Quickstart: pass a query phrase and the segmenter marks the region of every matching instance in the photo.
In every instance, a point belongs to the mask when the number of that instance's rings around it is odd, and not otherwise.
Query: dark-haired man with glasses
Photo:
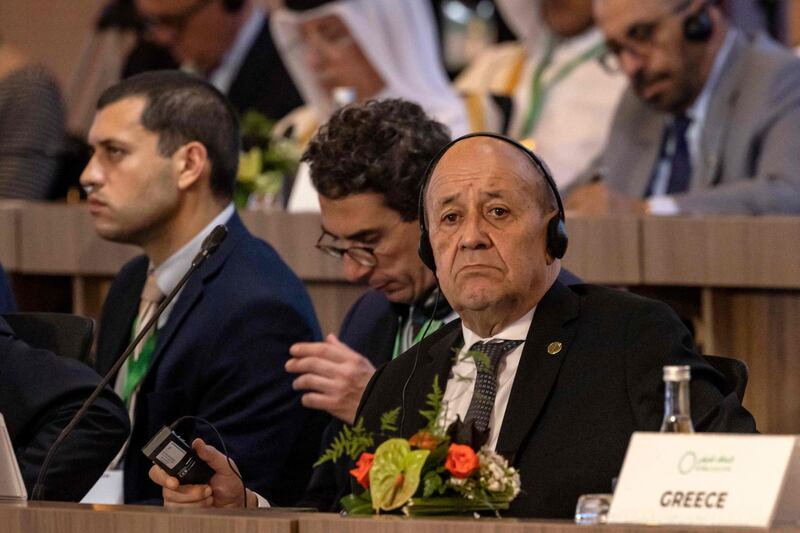
[[[266,13],[262,7],[252,0],[135,0],[136,8],[144,23],[147,36],[157,44],[167,49],[183,70],[194,72],[208,80],[227,96],[241,115],[252,108],[272,119],[280,119],[293,109],[302,104],[302,100],[286,70],[272,40]]]
[[[574,189],[567,202],[567,209],[586,212],[631,211],[667,215],[683,213],[725,213],[752,214],[800,212],[800,138],[796,134],[800,125],[800,62],[792,53],[763,35],[747,35],[731,26],[714,0],[594,0],[595,17],[605,36],[607,51],[601,60],[608,69],[624,71],[631,85],[619,105],[604,153],[582,177],[599,181]]]
[[[347,280],[366,285],[372,289],[357,301],[346,316],[338,337],[331,333],[321,342],[294,343],[285,369],[298,375],[292,386],[305,392],[301,400],[304,406],[326,411],[335,417],[323,436],[323,448],[339,433],[343,422],[352,424],[364,389],[377,367],[403,352],[425,334],[434,332],[444,321],[455,317],[446,301],[435,296],[435,275],[422,263],[416,251],[419,242],[418,197],[425,169],[438,150],[451,140],[447,127],[427,116],[419,105],[396,98],[349,106],[335,113],[313,138],[302,159],[310,165],[311,177],[320,197],[322,232],[316,248],[341,259]],[[222,507],[243,506],[241,483],[230,474],[227,464],[222,464],[211,482],[213,497],[206,497],[202,486],[174,486],[165,473],[154,466],[150,478],[163,487],[165,505],[190,503]],[[343,458],[337,466],[327,462],[315,469],[305,495],[297,505],[317,507],[320,511],[336,511],[341,497],[350,489],[347,461]],[[256,494],[248,492],[248,507],[256,505]]]

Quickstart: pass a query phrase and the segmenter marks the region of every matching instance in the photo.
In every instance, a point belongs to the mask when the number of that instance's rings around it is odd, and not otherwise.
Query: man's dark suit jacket
[[[303,106],[303,101],[288,72],[275,46],[269,28],[267,16],[258,36],[249,50],[226,95],[241,116],[249,110],[256,110],[272,120],[279,120],[297,107]],[[171,67],[168,62],[169,52],[151,43],[143,41],[129,55],[123,68],[123,77],[128,77],[149,70],[165,68],[179,68],[173,60]]]
[[[268,18],[265,17],[263,25],[257,38],[248,52],[242,65],[228,90],[227,96],[240,116],[252,109],[258,111],[272,120],[278,120],[304,103],[285,66],[271,36]]]
[[[524,347],[496,448],[511,458],[521,475],[522,491],[511,506],[508,515],[571,518],[579,494],[610,491],[612,478],[618,475],[631,434],[636,430],[658,431],[663,415],[663,365],[687,364],[692,366],[691,405],[695,428],[700,431],[754,432],[756,423],[733,394],[723,396],[724,379],[694,352],[691,336],[673,311],[662,303],[615,290],[586,285],[565,286],[557,281],[539,303]],[[358,414],[370,429],[377,431],[381,414],[398,406],[406,382],[405,424],[399,430],[407,438],[426,424],[419,414],[436,375],[445,386],[452,365],[453,349],[462,343],[461,321],[454,321],[428,337],[418,345],[378,370],[364,393]],[[554,341],[562,342],[564,348],[556,355],[548,355],[547,346]],[[418,357],[417,371],[409,375]]]
[[[140,450],[158,430],[187,414],[205,418],[216,426],[243,475],[246,485],[281,505],[292,503],[301,495],[309,478],[326,420],[319,414],[301,407],[300,393],[291,388],[292,377],[284,370],[289,348],[294,342],[319,340],[320,333],[311,302],[302,284],[269,245],[249,234],[236,214],[228,223],[228,236],[215,253],[201,266],[183,289],[158,336],[149,371],[142,382],[136,403],[131,441],[125,461],[125,502],[160,500],[161,489],[147,478],[150,464]],[[105,303],[98,340],[97,365],[101,374],[107,371],[129,342],[149,261],[142,255],[128,263],[115,279]],[[221,447],[214,433],[205,424],[188,422],[177,429],[185,437],[202,436],[208,443]]]
[[[408,306],[392,304],[382,292],[369,291],[356,301],[347,314],[340,329],[340,340],[354,350],[368,358],[373,365],[377,368],[391,360],[400,319],[407,316]],[[335,512],[339,510],[339,500],[349,492],[351,479],[348,472],[352,466],[349,458],[344,458],[336,465],[330,462],[321,465],[315,469],[306,492],[299,505],[314,507],[321,511]],[[342,422],[335,418],[328,426],[323,437],[321,453],[326,449],[342,429]],[[579,278],[563,268],[559,275],[559,281],[569,285],[580,282]]]
[[[16,338],[7,322],[0,317],[0,412],[4,417],[27,490],[31,497],[43,459],[61,431],[100,381],[99,376],[91,369],[78,361],[59,357],[50,352],[33,348]],[[63,441],[48,470],[43,497],[48,500],[79,501],[97,480],[122,446],[129,432],[128,416],[121,401],[110,389],[106,387],[68,438]]]

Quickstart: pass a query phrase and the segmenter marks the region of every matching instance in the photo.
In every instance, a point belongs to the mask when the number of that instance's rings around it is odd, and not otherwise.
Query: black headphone
[[[716,3],[716,0],[706,0],[697,12],[686,17],[683,23],[683,30],[684,36],[688,41],[697,42],[704,42],[709,40],[713,32],[713,23],[708,9],[709,5]]]
[[[222,0],[222,6],[226,12],[233,13],[237,12],[241,10],[246,0]]]
[[[431,161],[426,170],[419,194],[418,207],[420,226],[420,240],[418,252],[423,263],[432,271],[436,271],[435,262],[425,219],[424,206],[424,197],[426,188],[434,169],[443,155],[454,145],[463,140],[474,137],[489,137],[503,141],[515,147],[524,153],[543,176],[555,197],[558,209],[556,216],[552,217],[548,223],[547,232],[547,251],[553,257],[559,259],[563,257],[566,251],[568,243],[568,236],[566,230],[563,204],[552,175],[546,164],[533,152],[515,140],[503,135],[487,132],[475,132],[460,137],[452,141],[441,149]]]

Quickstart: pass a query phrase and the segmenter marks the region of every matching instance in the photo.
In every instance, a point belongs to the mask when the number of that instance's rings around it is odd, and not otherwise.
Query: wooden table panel
[[[566,520],[532,520],[483,518],[479,519],[446,517],[438,518],[408,518],[396,516],[351,517],[339,517],[314,514],[310,515],[298,515],[298,533],[531,533],[583,533],[590,531],[605,533],[631,533],[643,531],[670,533],[712,532],[716,531],[728,533],[737,532],[752,532],[753,528],[725,528],[676,526],[672,527],[636,525],[630,526],[616,525],[588,526],[578,525]],[[779,531],[793,531],[790,529],[780,529]],[[768,531],[763,529],[756,531]]]
[[[604,533],[631,533],[641,531],[672,533],[708,533],[712,532],[733,533],[771,530],[745,528],[643,526],[578,526],[567,520],[542,520],[447,518],[413,519],[397,516],[343,517],[330,513],[293,513],[288,510],[225,510],[167,509],[156,507],[133,506],[89,505],[47,502],[30,502],[19,504],[0,503],[0,522],[3,533],[281,533],[582,533],[596,531]],[[773,529],[788,533],[796,533],[799,529]]]
[[[687,285],[725,287],[770,288],[800,288],[800,217],[691,217],[683,218],[661,217],[642,217],[642,242],[643,280],[645,284]]]
[[[563,261],[564,266],[587,282],[611,285],[641,284],[639,222],[636,216],[606,217],[572,217],[567,220],[567,227],[569,238],[569,246]]]
[[[162,532],[181,533],[295,533],[296,521],[291,514],[281,512],[206,510],[169,510],[158,507],[63,504],[48,502],[34,502],[19,505],[0,504],[0,529],[5,533],[154,533]]]
[[[17,202],[7,200],[0,202],[0,262],[5,270],[15,270],[18,266],[19,259],[18,256],[19,243],[18,238],[18,225],[17,220],[18,214],[24,204]]]

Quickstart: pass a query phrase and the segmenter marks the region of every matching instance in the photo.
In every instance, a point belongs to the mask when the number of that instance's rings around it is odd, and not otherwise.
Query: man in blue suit
[[[184,416],[202,417],[218,429],[247,484],[280,504],[291,504],[302,492],[314,461],[325,417],[304,408],[284,368],[292,343],[320,339],[319,328],[308,296],[301,283],[269,245],[251,236],[237,215],[231,202],[239,155],[239,132],[234,112],[221,93],[207,83],[177,71],[159,71],[134,76],[107,90],[101,97],[88,140],[95,152],[81,177],[96,230],[105,239],[139,245],[145,253],[122,267],[105,301],[98,341],[97,369],[105,374],[149,317],[157,303],[175,287],[213,227],[225,223],[229,233],[217,251],[195,273],[116,377],[115,389],[127,404],[133,423],[132,435],[122,457],[123,480],[125,503],[159,499],[161,493],[148,479],[149,462],[139,450],[158,430]],[[212,429],[194,417],[176,428],[186,437],[198,435],[216,443]]]

